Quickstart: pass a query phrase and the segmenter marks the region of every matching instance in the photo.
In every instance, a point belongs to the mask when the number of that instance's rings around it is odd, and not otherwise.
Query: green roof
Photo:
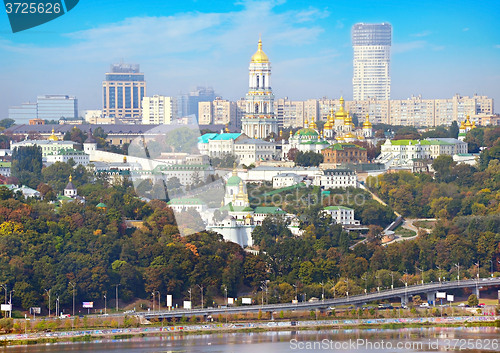
[[[431,145],[431,142],[427,140],[391,140],[391,144],[394,145],[416,145],[420,142],[421,145]]]
[[[366,149],[355,144],[349,143],[337,143],[328,147],[328,148],[336,150],[344,150],[344,148],[356,148],[360,150],[366,150]]]
[[[318,134],[315,129],[309,128],[305,128],[301,129],[295,133],[296,137],[297,135],[304,136],[318,136]]]
[[[239,206],[233,206],[231,202],[226,205],[223,206],[218,210],[222,211],[226,210],[230,212],[253,212],[253,210],[251,207]]]
[[[259,197],[264,196],[262,197],[268,196],[272,196],[272,195],[281,193],[281,192],[293,190],[299,188],[305,187],[306,186],[305,183],[299,183],[291,186],[286,187],[267,192],[258,196]]]
[[[329,207],[325,207],[324,210],[353,210],[353,209],[343,206],[327,206]]]
[[[104,203],[100,202],[102,203],[99,203],[95,206],[98,208],[107,208],[107,207]]]
[[[235,186],[239,185],[239,183],[243,180],[240,177],[236,176],[231,176],[227,181],[226,185],[229,186]]]
[[[0,168],[11,168],[11,162],[0,162]]]
[[[259,206],[254,209],[254,213],[259,214],[286,214],[286,212],[277,207],[271,207]]]
[[[203,205],[205,204],[203,201],[198,198],[176,198],[171,200],[166,204],[173,205]]]

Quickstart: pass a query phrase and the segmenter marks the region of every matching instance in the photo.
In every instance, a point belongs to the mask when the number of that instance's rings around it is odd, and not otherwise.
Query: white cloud
[[[34,44],[16,44],[0,38],[0,57],[9,60],[11,65],[21,71],[28,67],[33,72],[43,72],[54,79],[48,82],[37,75],[40,81],[24,82],[23,88],[30,84],[32,91],[24,97],[17,99],[28,100],[36,89],[41,93],[48,91],[69,91],[79,96],[82,108],[86,108],[90,105],[100,107],[99,86],[108,65],[123,58],[127,62],[139,63],[148,83],[148,94],[175,94],[195,84],[212,84],[218,92],[230,99],[236,99],[245,94],[247,80],[245,76],[250,57],[256,49],[258,37],[261,32],[265,50],[273,63],[285,60],[272,53],[292,51],[294,47],[312,45],[324,30],[314,20],[330,16],[327,10],[310,7],[303,10],[280,12],[274,9],[283,2],[275,1],[244,1],[242,10],[225,13],[206,13],[196,12],[182,13],[171,16],[147,16],[128,18],[123,21],[63,35],[71,40],[71,44],[45,46]],[[298,59],[311,56],[309,50],[295,52],[294,57]],[[12,80],[15,72],[2,74],[3,79]],[[12,105],[20,102],[4,102],[0,96],[0,106]],[[15,57],[23,59],[24,66],[15,62]]]
[[[469,28],[464,28],[463,31],[469,31]]]
[[[411,36],[416,37],[424,37],[429,35],[433,33],[432,31],[428,30],[422,32],[421,33],[411,34]]]
[[[427,42],[425,41],[411,41],[413,42],[401,43],[395,43],[393,44],[391,49],[392,53],[402,53],[419,49],[423,49],[426,46]]]

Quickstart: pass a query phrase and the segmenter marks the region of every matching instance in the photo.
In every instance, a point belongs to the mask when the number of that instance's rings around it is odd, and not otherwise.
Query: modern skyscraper
[[[144,74],[140,72],[140,66],[137,64],[126,64],[122,62],[110,65],[110,72],[106,74],[105,82],[103,80],[103,115],[106,117],[117,118],[125,122],[136,123],[141,121],[142,112],[141,107],[142,98],[146,95],[146,83],[144,79]]]
[[[274,113],[274,97],[270,84],[271,66],[267,56],[262,49],[262,41],[259,39],[257,52],[252,56],[249,68],[249,90],[245,97],[246,103],[246,114],[242,121],[242,132],[251,138],[255,138],[259,139],[267,137],[271,133],[278,134],[278,120]]]
[[[354,57],[353,64],[354,68],[353,81],[353,99],[356,101],[371,98],[375,98],[379,100],[390,100],[390,52],[392,32],[392,27],[389,23],[375,24],[356,23],[352,29],[352,43],[354,51]]]
[[[192,87],[189,94],[182,94],[177,97],[177,115],[179,118],[186,117],[190,115],[194,115],[198,120],[198,102],[211,102],[215,100],[217,96],[214,91],[213,87],[208,87],[198,86],[196,87]]]

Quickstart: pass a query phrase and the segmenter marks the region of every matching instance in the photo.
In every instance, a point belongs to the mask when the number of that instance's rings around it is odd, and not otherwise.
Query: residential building
[[[216,97],[216,99],[212,101],[198,103],[198,121],[200,125],[220,124],[227,125],[236,126],[237,122],[237,106],[235,102],[224,100],[220,97]]]
[[[273,188],[278,189],[276,188],[280,188],[292,186],[297,184],[303,181],[304,178],[305,177],[294,173],[283,173],[277,175],[272,178],[273,184]]]
[[[45,123],[46,122],[42,119],[34,118],[36,119],[33,119],[29,120],[29,125],[44,125]]]
[[[251,138],[263,139],[271,134],[278,135],[278,120],[274,113],[274,96],[272,91],[270,79],[271,73],[271,66],[268,58],[262,49],[262,41],[259,39],[257,52],[252,56],[249,68],[249,88],[245,98],[246,100],[246,114],[242,121],[242,132]]]
[[[322,187],[326,189],[335,188],[340,188],[357,187],[357,179],[356,172],[351,170],[343,169],[326,169],[316,175],[313,182],[314,185]]]
[[[329,206],[324,208],[324,212],[330,215],[335,222],[335,223],[343,225],[343,226],[348,225],[360,225],[360,220],[355,220],[354,211],[353,209],[343,206]]]
[[[367,163],[367,150],[364,148],[354,144],[346,143],[337,143],[322,150],[321,153],[323,156],[323,163],[326,164],[354,163]]]
[[[142,112],[141,107],[141,103],[144,96],[146,96],[146,82],[144,78],[144,73],[140,73],[140,66],[137,64],[128,64],[122,62],[110,65],[110,70],[105,76],[103,83],[103,116],[118,119],[125,123],[137,123],[141,121]]]
[[[354,51],[354,57],[353,64],[354,68],[353,81],[353,94],[354,100],[364,100],[370,98],[376,98],[382,100],[389,100],[391,83],[390,74],[390,54],[392,31],[392,26],[388,23],[374,24],[356,23],[352,29],[352,43]]]
[[[304,119],[304,101],[291,101],[286,97],[283,99],[279,99],[274,101],[274,110],[276,114],[276,118],[278,119],[278,124],[280,128],[294,127],[303,125]]]
[[[155,95],[152,97],[143,97],[142,102],[142,123],[147,125],[152,124],[156,125],[165,124],[171,124],[176,117],[176,113],[174,108],[175,104],[175,99],[171,97],[167,97],[159,95]]]

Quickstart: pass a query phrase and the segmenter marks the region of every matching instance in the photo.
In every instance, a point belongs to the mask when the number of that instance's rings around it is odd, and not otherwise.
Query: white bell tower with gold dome
[[[245,99],[246,101],[246,113],[242,120],[242,132],[251,138],[261,139],[266,138],[269,134],[273,133],[278,137],[278,121],[274,113],[274,96],[272,92],[270,81],[271,71],[271,66],[267,56],[262,49],[262,41],[259,39],[257,52],[252,56],[249,68],[249,89]]]

